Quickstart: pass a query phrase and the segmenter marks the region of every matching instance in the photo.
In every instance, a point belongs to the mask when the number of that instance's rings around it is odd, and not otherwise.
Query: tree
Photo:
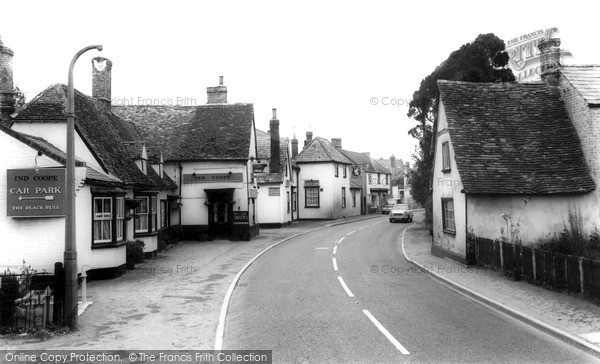
[[[19,88],[20,87],[16,86],[14,88],[15,108],[18,109],[19,109],[24,106],[26,102],[26,98],[24,94]]]
[[[437,84],[438,79],[473,82],[503,82],[516,80],[513,73],[507,66],[509,60],[504,41],[493,34],[480,34],[473,42],[465,44],[455,51],[430,74],[421,81],[420,88],[414,92],[412,100],[409,105],[408,117],[414,118],[418,123],[407,133],[420,141],[413,158],[415,160],[414,169],[409,180],[412,195],[417,202],[423,205],[428,205],[427,200],[431,198],[430,185],[431,172],[433,165],[433,156],[431,152],[433,131],[433,123],[437,116],[439,102]]]

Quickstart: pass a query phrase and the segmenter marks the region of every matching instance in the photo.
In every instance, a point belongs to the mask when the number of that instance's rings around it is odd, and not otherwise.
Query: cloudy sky
[[[493,33],[506,40],[541,29],[557,27],[563,46],[574,55],[567,63],[600,63],[600,49],[597,45],[597,12],[586,2],[523,1],[495,2],[489,5],[479,1],[426,1],[422,2],[378,1],[168,1],[57,1],[6,1],[1,4],[0,38],[14,51],[14,81],[30,99],[52,83],[66,83],[69,62],[77,51],[87,45],[102,44],[105,50],[100,54],[113,60],[113,98],[116,102],[184,104],[205,104],[207,86],[216,86],[220,75],[224,76],[230,102],[254,103],[256,127],[267,131],[272,107],[278,108],[282,135],[291,137],[294,132],[301,141],[308,129],[325,138],[340,137],[345,149],[368,152],[375,158],[394,156],[409,160],[416,142],[406,134],[415,121],[407,118],[407,104],[422,80],[454,50],[483,33]],[[99,52],[91,51],[80,58],[76,67],[75,86],[84,93],[91,94],[91,58]]]

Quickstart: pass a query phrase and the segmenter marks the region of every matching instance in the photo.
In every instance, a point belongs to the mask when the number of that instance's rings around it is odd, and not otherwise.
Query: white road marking
[[[375,223],[370,226],[372,226],[382,223],[381,221],[376,223]]]
[[[342,237],[336,244],[340,244],[345,238],[346,237]]]
[[[370,226],[364,226],[358,229],[361,230],[362,230]]]
[[[352,231],[347,234],[348,236],[354,233],[356,230]]]
[[[338,270],[336,259],[335,257],[332,258],[333,266],[335,271],[339,271]]]
[[[316,247],[315,250],[327,250],[330,248],[328,247]]]
[[[354,294],[353,294],[345,283],[341,276],[338,276],[338,281],[339,279],[340,283],[346,292],[350,297],[354,297]]]
[[[382,324],[367,310],[363,310],[363,312],[373,323],[388,339],[402,354],[406,355],[410,354],[407,350],[407,349],[402,346],[389,332],[388,330],[384,328]],[[337,277],[340,278],[342,277]]]
[[[337,246],[338,248],[337,244],[335,247],[334,245],[333,254],[334,255],[335,255],[337,251]]]

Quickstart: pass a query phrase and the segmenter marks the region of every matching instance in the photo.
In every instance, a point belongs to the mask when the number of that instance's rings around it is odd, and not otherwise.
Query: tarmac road
[[[272,249],[255,261],[242,276],[233,294],[225,327],[224,349],[272,350],[275,363],[387,363],[410,362],[513,362],[576,363],[597,362],[594,358],[558,340],[478,303],[431,278],[406,261],[401,254],[401,242],[403,231],[412,224],[400,223],[391,224],[385,217],[354,222],[317,231],[295,238]],[[418,224],[405,232],[405,239],[411,239],[411,232],[423,227]],[[470,274],[466,268],[455,274]]]

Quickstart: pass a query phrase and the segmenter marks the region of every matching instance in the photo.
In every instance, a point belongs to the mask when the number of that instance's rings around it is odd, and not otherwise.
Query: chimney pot
[[[278,109],[274,108],[272,110],[272,119],[275,119],[273,120],[277,119],[277,110]]]
[[[219,76],[219,86],[211,87],[207,87],[207,104],[227,103],[227,87],[223,85],[223,76]]]
[[[294,136],[291,142],[292,148],[292,159],[294,159],[297,157],[298,153],[298,139]]]

